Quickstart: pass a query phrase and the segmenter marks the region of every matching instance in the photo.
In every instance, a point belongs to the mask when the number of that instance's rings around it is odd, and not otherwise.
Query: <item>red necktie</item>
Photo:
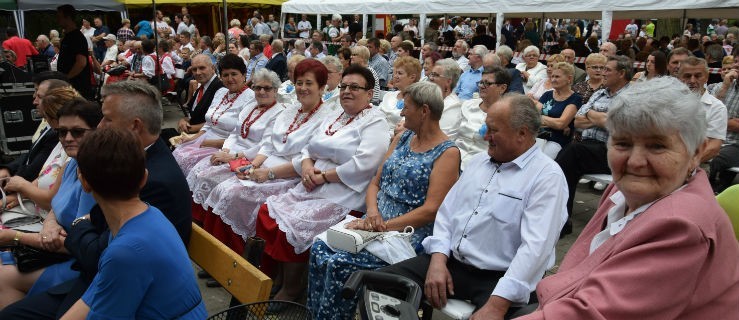
[[[199,104],[199,103],[202,98],[204,91],[204,87],[202,84],[198,90],[196,99],[195,104],[195,105]]]

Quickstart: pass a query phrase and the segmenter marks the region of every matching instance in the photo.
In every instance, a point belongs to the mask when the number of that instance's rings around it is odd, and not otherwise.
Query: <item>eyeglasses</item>
[[[480,89],[484,89],[487,88],[492,85],[497,85],[501,84],[501,83],[486,81],[480,80],[477,85]]]
[[[605,70],[605,66],[589,66],[586,68],[589,68],[595,70]]]
[[[363,87],[355,84],[343,84],[343,83],[338,85],[338,88],[342,91],[346,90],[348,88],[350,91],[355,92],[359,91],[360,90],[368,90],[372,88]]]
[[[444,76],[440,74],[435,72],[432,72],[428,74],[428,76],[429,78],[444,77]]]
[[[82,137],[87,131],[93,130],[94,129],[78,128],[67,129],[65,128],[57,128],[56,130],[58,134],[59,139],[63,139],[66,138],[67,134],[71,134],[73,138],[78,139]]]
[[[354,57],[354,56],[358,56],[358,54],[352,53],[351,56]]]
[[[268,86],[252,86],[252,90],[255,92],[258,92],[263,90],[267,92],[271,91],[275,88],[274,87]]]

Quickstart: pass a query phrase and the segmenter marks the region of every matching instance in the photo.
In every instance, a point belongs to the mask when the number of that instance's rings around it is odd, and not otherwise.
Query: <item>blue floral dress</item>
[[[401,137],[393,153],[384,163],[377,200],[379,211],[385,221],[407,213],[420,206],[425,202],[430,176],[435,160],[447,149],[455,146],[453,142],[448,140],[423,153],[413,152],[410,148],[410,142],[414,134],[408,130]],[[372,270],[389,265],[364,249],[356,254],[341,251],[335,252],[323,242],[319,240],[312,245],[310,257],[308,306],[311,310],[314,319],[352,319],[356,308],[356,300],[343,299],[340,294],[342,287],[351,274],[358,270]],[[421,241],[433,232],[433,222],[416,229],[410,240],[418,253],[422,251]]]

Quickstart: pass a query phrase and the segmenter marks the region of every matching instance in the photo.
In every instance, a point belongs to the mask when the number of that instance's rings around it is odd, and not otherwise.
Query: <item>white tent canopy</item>
[[[418,14],[422,16],[439,14],[460,15],[474,11],[476,16],[482,13],[496,14],[499,19],[503,16],[516,17],[551,18],[572,18],[603,19],[604,37],[611,31],[605,29],[613,19],[648,18],[707,18],[739,16],[739,0],[675,0],[671,1],[651,0],[591,0],[587,1],[561,0],[510,1],[470,0],[362,0],[358,1],[336,0],[290,0],[282,4],[282,13],[327,14]],[[425,26],[424,20],[418,26]]]

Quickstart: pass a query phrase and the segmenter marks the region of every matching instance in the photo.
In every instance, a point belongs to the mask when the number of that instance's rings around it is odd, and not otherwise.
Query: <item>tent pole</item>
[[[501,44],[502,44],[501,39],[502,41],[502,30],[505,17],[503,12],[497,12],[496,15],[495,27],[496,37],[496,51]]]
[[[280,26],[284,26],[285,24],[286,15],[285,13],[281,11],[280,18]],[[280,30],[280,39],[284,39],[284,27],[281,27]],[[285,42],[285,47],[287,47],[286,43]]]
[[[362,39],[363,39],[367,38],[368,20],[368,16],[367,14],[363,14],[362,17],[362,30],[363,34]]]
[[[425,36],[426,22],[427,16],[424,12],[419,15],[419,21],[418,28],[420,35],[418,35],[421,39],[421,43],[422,47],[425,42]]]
[[[223,29],[222,29],[225,36],[226,41],[225,46],[226,44],[226,51],[228,51],[229,38],[230,36],[228,32],[228,25],[227,4],[227,0],[223,0],[222,2],[223,8],[223,20],[221,25]]]
[[[156,4],[156,0],[152,0],[153,20],[153,28],[155,49],[154,51],[156,59],[155,64],[155,75],[157,78],[158,83],[160,88],[162,87],[162,81],[161,77],[157,76],[156,73],[156,67],[159,63],[158,42],[159,42],[158,37],[158,31],[156,23],[156,11],[157,13]]]

